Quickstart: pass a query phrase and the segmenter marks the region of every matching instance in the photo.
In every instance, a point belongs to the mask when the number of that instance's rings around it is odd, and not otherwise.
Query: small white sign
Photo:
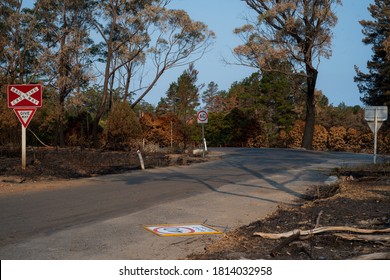
[[[208,226],[201,224],[183,224],[179,225],[175,224],[167,224],[163,225],[154,225],[144,226],[145,229],[157,235],[166,237],[169,236],[182,236],[191,235],[212,234],[219,234],[223,233],[219,231]]]
[[[365,119],[367,122],[371,130],[374,134],[374,149],[373,160],[374,164],[376,164],[377,152],[377,134],[383,122],[387,120],[388,118],[388,107],[386,106],[369,106],[365,108]]]
[[[388,116],[388,107],[386,106],[369,106],[365,108],[365,120],[371,122],[369,121],[374,122],[376,117],[377,122],[382,122],[387,120]]]
[[[202,109],[197,112],[197,122],[201,124],[204,123],[208,123],[208,114],[207,110],[203,109]]]
[[[27,108],[23,109],[19,108],[14,108],[13,110],[21,123],[26,129],[32,119],[36,111],[36,108]]]
[[[368,121],[370,122],[367,122],[369,127],[370,127],[371,130],[374,134],[378,132],[381,127],[383,123],[384,122],[377,122],[376,128],[376,132],[375,129],[375,122],[374,122]]]

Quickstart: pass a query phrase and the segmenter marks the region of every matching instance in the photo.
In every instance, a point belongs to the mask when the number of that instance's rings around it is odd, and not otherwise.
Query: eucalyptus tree
[[[26,9],[23,5],[23,0],[0,0],[0,74],[1,78],[0,82],[5,84],[20,83],[27,83],[36,81],[36,74],[39,67],[39,61],[37,56],[39,45],[33,34],[34,27],[36,26],[35,10]]]
[[[151,74],[152,78],[148,84],[141,92],[136,100],[132,103],[132,108],[145,97],[152,89],[163,74],[168,70],[172,68],[189,65],[202,58],[204,54],[213,44],[215,36],[214,32],[208,29],[207,25],[201,22],[193,21],[184,10],[170,10],[165,8],[160,11],[158,19],[154,26],[148,32],[154,36],[150,42],[150,47],[147,52],[147,60],[152,66]]]
[[[185,11],[179,10],[169,10],[167,6],[171,0],[135,0],[129,1],[111,0],[97,1],[95,12],[91,15],[95,28],[102,38],[102,42],[97,47],[104,63],[103,86],[101,102],[94,120],[93,134],[97,145],[97,133],[100,119],[107,112],[111,89],[114,85],[116,77],[122,78],[124,88],[123,101],[129,102],[136,91],[139,97],[130,105],[133,109],[151,90],[163,74],[170,68],[186,65],[199,58],[209,46],[214,34],[202,23],[192,21]]]
[[[47,86],[54,89],[57,93],[57,108],[56,112],[57,132],[56,142],[61,146],[64,146],[65,101],[70,94],[75,93],[80,93],[81,89],[86,86],[92,78],[90,74],[91,64],[91,57],[89,51],[92,42],[90,38],[90,23],[87,15],[90,14],[92,8],[91,1],[83,0],[68,0],[64,1],[56,0],[37,0],[35,4],[37,24],[35,31],[35,37],[39,39],[41,46],[41,53],[40,57],[41,65],[41,72]]]
[[[304,89],[306,96],[306,122],[302,144],[303,148],[312,149],[312,144],[315,122],[315,90],[318,74],[318,66],[322,57],[329,58],[331,54],[331,48],[332,28],[337,24],[337,18],[334,9],[342,0],[243,0],[258,16],[256,20],[236,29],[235,33],[242,37],[243,44],[235,48],[234,52],[240,64],[261,69],[263,71],[282,71],[272,67],[275,60],[284,61],[290,64],[293,70],[289,75],[299,75],[305,77],[306,81]]]

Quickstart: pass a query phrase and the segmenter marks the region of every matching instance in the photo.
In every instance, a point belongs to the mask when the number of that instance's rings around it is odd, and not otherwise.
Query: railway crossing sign
[[[27,84],[25,85],[8,85],[7,89],[8,103],[9,108],[41,107],[42,105],[42,86],[39,84]]]
[[[19,85],[8,85],[7,90],[7,99],[8,107],[13,109],[15,113],[22,125],[22,170],[26,170],[26,129],[34,115],[38,107],[42,107],[42,86],[39,84],[23,84]]]

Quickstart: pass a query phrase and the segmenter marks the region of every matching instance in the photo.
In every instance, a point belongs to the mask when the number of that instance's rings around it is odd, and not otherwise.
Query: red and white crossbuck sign
[[[8,85],[7,91],[8,99],[8,108],[21,108],[42,107],[42,86],[39,84],[32,84],[30,85]]]
[[[27,85],[8,85],[7,91],[8,101],[8,107],[13,109],[16,115],[24,128],[27,128],[36,111],[36,108],[42,106],[42,86],[39,84],[31,84]]]
[[[34,115],[38,107],[42,107],[42,86],[39,84],[30,84],[28,85],[8,85],[7,90],[7,95],[8,99],[7,101],[9,109],[12,108],[22,125],[22,169],[26,171],[26,129]]]

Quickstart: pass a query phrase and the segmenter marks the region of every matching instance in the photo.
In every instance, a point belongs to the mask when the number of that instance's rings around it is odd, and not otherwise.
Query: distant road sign
[[[197,112],[197,122],[202,124],[203,123],[208,123],[208,112],[206,110],[202,109]]]
[[[365,119],[367,122],[370,128],[374,134],[374,149],[373,160],[374,164],[376,163],[377,151],[377,134],[383,122],[387,120],[388,118],[388,107],[386,106],[369,106],[365,108]]]
[[[388,107],[386,106],[369,106],[365,108],[365,120],[371,122],[369,121],[374,122],[376,118],[377,123],[378,122],[382,122],[387,120],[388,118]]]
[[[40,107],[42,106],[42,86],[39,84],[30,84],[28,85],[8,85],[7,89],[8,103],[8,108]]]

